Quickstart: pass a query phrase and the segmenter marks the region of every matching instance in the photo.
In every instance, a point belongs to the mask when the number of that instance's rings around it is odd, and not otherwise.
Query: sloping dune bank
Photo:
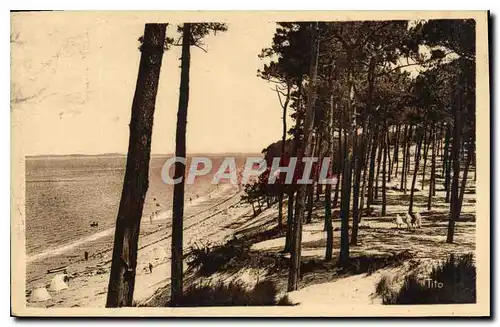
[[[64,267],[69,277],[68,288],[56,293],[50,292],[51,299],[43,302],[29,302],[29,295],[33,289],[42,286],[48,286],[51,280],[59,271],[46,274],[42,277],[28,280],[26,293],[28,306],[37,307],[104,307],[111,263],[111,248],[98,250],[90,256],[88,261],[80,260]],[[194,244],[201,241],[221,242],[232,234],[232,230],[226,227],[252,209],[240,204],[240,190],[238,186],[224,183],[211,193],[207,195],[191,201],[186,201],[185,210],[184,233],[184,246],[186,250]],[[170,276],[171,214],[169,210],[161,213],[153,221],[146,217],[141,221],[141,235],[139,241],[137,276],[134,297],[137,302],[144,301],[153,294],[156,289],[166,284]],[[114,231],[112,230],[101,235],[90,237],[85,242],[80,240],[78,244],[58,249],[61,254],[84,244],[91,245],[95,248],[107,237],[112,237]],[[36,264],[39,259],[43,264],[43,258],[49,254],[32,259],[31,264]],[[149,263],[153,266],[152,272],[149,271]]]

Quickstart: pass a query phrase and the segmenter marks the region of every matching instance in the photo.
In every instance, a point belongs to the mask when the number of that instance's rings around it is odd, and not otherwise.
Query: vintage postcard
[[[132,12],[11,12],[11,115],[12,121],[11,236],[12,316],[283,316],[364,317],[459,316],[490,316],[490,188],[488,15],[487,11],[257,12]]]

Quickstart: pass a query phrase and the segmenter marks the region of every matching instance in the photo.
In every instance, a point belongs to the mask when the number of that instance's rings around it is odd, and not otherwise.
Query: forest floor
[[[408,274],[413,273],[420,277],[425,278],[433,267],[451,254],[459,255],[475,252],[476,236],[476,197],[473,166],[469,172],[460,219],[456,224],[453,244],[446,243],[446,239],[449,215],[449,203],[446,204],[440,165],[436,169],[436,195],[432,197],[432,209],[427,212],[428,187],[426,182],[422,191],[421,178],[419,173],[415,187],[413,211],[420,211],[422,218],[422,228],[408,229],[406,225],[398,229],[395,220],[396,214],[400,214],[403,219],[409,205],[411,174],[408,175],[407,191],[399,191],[400,175],[387,184],[387,207],[385,216],[380,216],[381,204],[381,185],[371,214],[363,217],[359,227],[358,244],[350,247],[350,266],[342,269],[338,263],[340,243],[340,231],[339,208],[333,208],[333,225],[334,229],[333,258],[329,263],[324,260],[326,245],[326,233],[324,229],[324,197],[315,203],[311,223],[303,225],[301,268],[301,273],[298,290],[287,294],[288,268],[290,255],[283,253],[285,238],[284,232],[277,229],[277,209],[275,205],[252,218],[251,212],[229,225],[234,231],[234,237],[245,241],[246,246],[244,250],[217,267],[214,272],[201,274],[195,271],[186,272],[185,288],[195,284],[237,281],[242,282],[250,288],[261,280],[273,280],[277,286],[279,298],[286,294],[293,304],[308,306],[318,303],[325,305],[382,304],[381,298],[375,292],[376,286],[382,277],[386,276],[391,278],[394,287],[400,287]],[[170,294],[168,286],[158,290],[152,298],[140,304],[147,306],[164,306],[167,302]],[[287,205],[285,200],[283,213],[285,220]],[[219,247],[229,246],[218,242]]]

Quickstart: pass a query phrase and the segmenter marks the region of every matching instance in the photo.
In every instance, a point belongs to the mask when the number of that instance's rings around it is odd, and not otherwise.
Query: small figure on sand
[[[149,265],[148,265],[150,273],[152,273],[153,267],[153,266],[150,262]]]
[[[189,202],[190,200],[190,204],[192,202],[192,198],[190,196]]]
[[[88,261],[89,255],[89,254],[86,250],[84,253],[84,257],[86,261]]]

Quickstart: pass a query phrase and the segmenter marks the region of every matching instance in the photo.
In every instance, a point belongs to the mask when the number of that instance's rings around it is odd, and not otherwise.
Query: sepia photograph
[[[206,316],[315,316],[330,317],[490,316],[490,103],[487,11],[434,11],[200,12],[43,11],[11,13],[10,49],[11,71],[10,111],[11,119],[11,313],[15,316]]]

